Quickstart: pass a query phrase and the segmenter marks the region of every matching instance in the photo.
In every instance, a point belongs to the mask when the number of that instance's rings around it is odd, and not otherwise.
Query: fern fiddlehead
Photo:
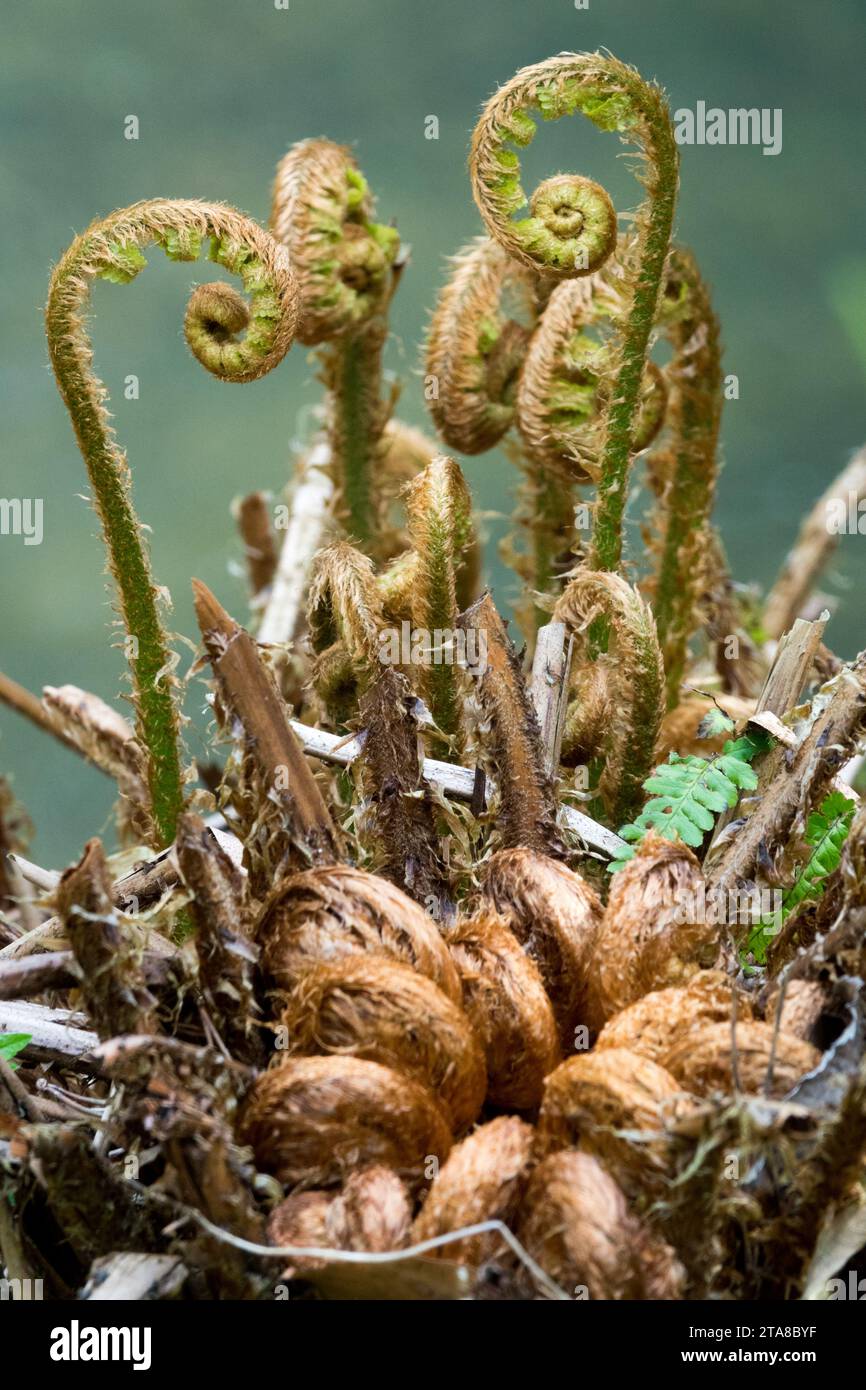
[[[329,435],[338,500],[348,534],[369,553],[376,555],[381,521],[381,502],[377,482],[384,450],[382,437],[391,408],[381,394],[382,356],[387,333],[387,309],[396,284],[395,265],[400,240],[395,229],[373,221],[373,202],[366,182],[347,149],[325,139],[311,139],[296,144],[280,162],[274,186],[271,219],[272,234],[288,248],[300,285],[304,305],[298,337],[309,346],[328,344],[321,355],[330,408]]]
[[[408,485],[406,491],[407,522],[416,557],[410,599],[413,627],[426,630],[432,643],[454,640],[458,613],[456,580],[464,552],[472,535],[471,498],[462,472],[453,459],[440,455]],[[455,652],[435,649],[428,653],[424,670],[425,684],[432,715],[438,727],[447,734],[458,733],[460,706]]]
[[[612,637],[611,649],[596,662],[583,665],[584,683],[592,682],[592,722],[603,735],[601,753],[605,761],[598,787],[609,816],[615,823],[629,816],[640,800],[642,784],[650,769],[664,707],[664,675],[653,615],[640,594],[616,574],[579,569],[558,601],[553,615],[573,630],[579,643],[586,645],[591,624],[599,615],[605,619]],[[578,680],[577,715],[581,716],[581,684]]]
[[[516,389],[544,290],[537,276],[510,256],[496,241],[481,236],[453,257],[451,277],[440,294],[428,332],[425,371],[430,410],[439,434],[448,446],[470,456],[486,451],[503,441],[516,422]],[[568,501],[560,488],[556,495],[555,521],[544,528],[533,520],[551,512],[551,495],[545,481],[528,469],[518,451],[517,461],[526,473],[517,518],[518,527],[531,530],[535,542],[527,556],[508,553],[509,561],[531,588],[546,589],[553,567],[546,559],[555,546],[546,545],[552,528],[559,537],[570,532],[571,518]]]
[[[383,626],[380,597],[371,560],[347,542],[338,541],[320,550],[315,558],[307,604],[307,619],[311,644],[316,657],[312,680],[317,692],[337,723],[344,723],[354,713],[359,693],[365,691],[378,670],[379,642]]]
[[[602,130],[616,131],[646,159],[646,200],[637,213],[634,238],[630,238],[621,314],[616,317],[612,385],[605,413],[590,566],[595,570],[616,570],[620,564],[628,472],[633,455],[644,370],[668,253],[678,182],[678,155],[668,108],[661,89],[607,54],[563,54],[520,71],[487,102],[474,134],[470,162],[474,195],[489,233],[512,255],[541,274],[563,277],[589,274],[604,265],[616,247],[616,217],[604,190],[587,180],[561,175],[542,184],[529,201],[530,217],[512,220],[527,200],[521,187],[518,150],[528,145],[536,132],[532,112],[548,120],[580,112]]]
[[[657,571],[651,585],[655,616],[664,655],[669,709],[677,704],[687,656],[687,645],[695,625],[697,603],[707,575],[707,562],[712,550],[709,521],[714,499],[717,470],[717,448],[722,406],[722,370],[719,326],[706,288],[692,254],[678,246],[671,254],[660,310],[659,325],[672,344],[674,353],[668,372],[672,390],[667,420],[670,437],[669,466],[662,481],[660,501],[655,513],[658,557]]]
[[[612,258],[602,270],[590,276],[563,281],[553,289],[528,346],[517,391],[517,422],[528,461],[526,491],[528,504],[518,517],[530,534],[535,588],[544,593],[574,562],[574,552],[582,550],[579,534],[575,536],[574,511],[577,485],[597,479],[604,424],[612,382],[613,355],[610,327],[622,312],[621,267],[617,258]],[[649,447],[662,425],[667,402],[665,376],[650,360],[645,365],[634,440],[635,453]]]
[[[225,381],[251,381],[269,372],[291,346],[298,316],[298,290],[285,251],[251,220],[227,206],[188,200],[152,200],[128,207],[94,223],[71,244],[52,274],[46,311],[46,329],[52,366],[86,464],[109,555],[109,566],[118,591],[121,616],[129,638],[139,739],[147,754],[147,776],[153,825],[161,844],[172,841],[183,800],[177,711],[171,685],[171,659],[147,552],[131,499],[131,480],[126,458],[116,441],[106,406],[107,391],[94,373],[85,315],[91,284],[97,278],[128,284],[146,264],[141,248],[155,243],[173,260],[195,261],[206,238],[211,238],[211,259],[238,276],[251,299],[251,308],[233,288],[218,283],[194,290],[185,317],[186,342],[203,366]]]
[[[581,483],[598,477],[600,447],[599,426],[603,420],[611,387],[612,355],[610,337],[605,332],[622,312],[623,303],[620,276],[609,266],[592,276],[564,281],[553,290],[529,344],[518,388],[517,421],[526,450],[534,461],[552,471],[560,481]],[[654,362],[645,363],[634,443],[635,453],[648,448],[663,425],[667,403],[666,378]]]
[[[516,307],[531,308],[534,277],[516,262],[496,242],[481,236],[452,258],[452,275],[440,294],[428,333],[425,369],[429,386],[429,407],[439,434],[449,447],[472,456],[497,445],[514,423],[516,384],[530,330],[506,311],[507,296],[512,295]]]

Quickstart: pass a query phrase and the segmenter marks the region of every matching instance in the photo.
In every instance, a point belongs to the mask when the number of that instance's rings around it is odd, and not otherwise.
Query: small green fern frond
[[[805,840],[811,851],[807,860],[801,867],[793,884],[784,896],[782,908],[783,917],[789,916],[803,901],[820,896],[823,891],[823,881],[839,866],[844,842],[848,834],[857,804],[840,792],[833,792],[824,799],[819,808],[808,817]]]
[[[735,740],[728,740],[720,753],[708,759],[693,755],[682,757],[672,752],[667,762],[658,766],[643,784],[645,790],[654,794],[635,821],[621,828],[619,834],[629,844],[608,867],[608,872],[615,872],[636,853],[632,847],[652,829],[667,840],[678,840],[694,848],[700,847],[706,834],[714,827],[716,815],[735,805],[741,791],[754,790],[758,783],[757,774],[750,765],[755,756],[767,748],[768,736],[750,732]]]
[[[782,898],[781,915],[763,919],[751,932],[745,947],[759,964],[765,963],[768,944],[780,927],[804,902],[822,897],[826,880],[838,867],[841,861],[843,846],[848,835],[857,804],[840,792],[831,792],[808,817],[804,839],[811,852],[797,870],[795,879]]]

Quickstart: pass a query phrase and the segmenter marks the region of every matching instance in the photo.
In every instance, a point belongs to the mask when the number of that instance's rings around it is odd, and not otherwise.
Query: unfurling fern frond
[[[700,847],[706,834],[713,828],[716,815],[735,805],[741,791],[755,790],[758,783],[757,775],[750,763],[758,753],[766,750],[769,741],[766,735],[751,732],[735,740],[728,740],[720,753],[708,759],[693,755],[682,757],[673,752],[667,762],[659,765],[643,784],[645,790],[654,794],[635,821],[621,828],[618,834],[629,843],[609,865],[608,872],[615,872],[636,853],[631,845],[641,840],[649,830],[654,830],[665,839],[682,842],[694,848]]]

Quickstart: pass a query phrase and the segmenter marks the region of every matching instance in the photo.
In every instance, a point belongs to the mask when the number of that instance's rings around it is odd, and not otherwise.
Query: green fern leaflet
[[[842,850],[857,804],[839,792],[832,792],[824,799],[819,808],[808,817],[804,839],[811,852],[798,870],[794,882],[784,895],[781,908],[781,924],[806,901],[816,899],[822,895],[826,878],[835,871],[841,860]],[[758,963],[765,963],[768,942],[778,930],[780,922],[762,922],[750,935],[747,947]]]
[[[755,789],[758,781],[756,771],[749,765],[755,756],[770,746],[769,737],[761,732],[751,732],[735,740],[728,740],[720,753],[710,758],[672,753],[667,762],[658,766],[644,783],[644,789],[653,794],[636,820],[620,829],[619,835],[629,843],[608,866],[608,872],[615,872],[636,853],[632,846],[652,830],[668,840],[678,840],[694,848],[701,847],[705,836],[713,828],[717,814],[734,806],[741,792]]]

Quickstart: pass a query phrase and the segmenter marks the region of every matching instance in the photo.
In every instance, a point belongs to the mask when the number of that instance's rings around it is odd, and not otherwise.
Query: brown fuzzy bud
[[[447,939],[462,982],[465,1010],[486,1054],[488,1078],[488,1099],[494,1104],[525,1110],[539,1105],[544,1077],[556,1065],[559,1055],[555,1018],[538,971],[503,920],[490,911],[458,924],[449,933]]]
[[[569,1150],[550,1155],[534,1171],[521,1212],[518,1235],[525,1248],[564,1292],[573,1297],[610,1300],[642,1300],[675,1299],[682,1297],[684,1273],[671,1247],[648,1233],[640,1221],[629,1212],[623,1191],[591,1154]]]
[[[736,1089],[752,1094],[764,1093],[772,1057],[773,1061],[771,1081],[768,1094],[778,1100],[820,1062],[821,1053],[809,1044],[789,1034],[776,1031],[771,1024],[753,1021],[736,1024],[736,1053],[732,1045],[732,1031],[729,1023],[709,1024],[675,1043],[663,1059],[663,1064],[680,1083],[695,1095],[708,1096],[718,1092],[729,1093]]]
[[[732,980],[721,971],[707,970],[696,973],[686,986],[669,988],[652,992],[613,1017],[604,1027],[598,1037],[594,1050],[595,1054],[611,1048],[626,1048],[660,1064],[674,1042],[685,1038],[706,1024],[731,1021],[734,1002],[734,986]],[[747,997],[739,991],[736,1002],[737,1018],[751,1019],[752,1007]]]
[[[304,1246],[312,1248],[323,1248],[331,1246],[328,1229],[328,1212],[334,1201],[333,1194],[317,1190],[292,1194],[275,1208],[268,1221],[268,1236],[270,1244],[277,1247],[288,1246]],[[283,1272],[283,1277],[288,1278],[323,1268],[326,1261],[313,1257],[298,1257]]]
[[[382,1166],[375,1166],[348,1178],[341,1193],[335,1200],[328,1226],[339,1235],[341,1245],[350,1249],[382,1252],[401,1248],[407,1244],[411,1221],[411,1207],[406,1187],[396,1173]]]
[[[694,1103],[674,1077],[658,1064],[625,1049],[612,1049],[599,1053],[581,1054],[563,1063],[547,1078],[537,1131],[538,1152],[542,1155],[579,1144],[583,1150],[597,1155],[628,1194],[657,1192],[674,1176],[668,1127],[693,1109]]]
[[[325,960],[362,953],[384,955],[407,964],[436,983],[453,1002],[461,1003],[461,989],[456,969],[435,923],[416,903],[394,885],[377,876],[345,865],[301,872],[281,882],[264,905],[255,934],[262,948],[262,967],[281,990],[290,991],[310,968]]]
[[[589,983],[589,1023],[597,1030],[612,1016],[651,991],[685,983],[699,968],[712,965],[718,950],[718,928],[709,923],[694,925],[695,908],[700,905],[703,878],[695,855],[685,845],[650,834],[642,841],[635,856],[615,875],[593,955]]]
[[[407,1189],[398,1176],[388,1168],[376,1166],[350,1176],[339,1194],[317,1190],[292,1194],[272,1212],[268,1225],[269,1240],[275,1246],[289,1245],[376,1252],[398,1249],[406,1245],[411,1221],[411,1209]],[[313,1257],[300,1257],[285,1272],[285,1277],[322,1268],[326,1261]]]
[[[288,1048],[292,1054],[327,1053],[360,1057],[383,1064],[429,1088],[437,1096],[456,1133],[470,1125],[478,1115],[486,1092],[485,1057],[466,1016],[435,984],[406,965],[382,957],[361,955],[324,963],[305,974],[289,998],[282,1020],[289,1033]]]
[[[534,1132],[530,1126],[514,1116],[503,1116],[481,1126],[454,1148],[430,1188],[421,1211],[412,1227],[411,1242],[416,1243],[494,1218],[509,1225],[520,1201],[529,1170]],[[446,1259],[478,1267],[505,1253],[505,1245],[499,1233],[491,1232],[456,1241],[430,1253]]]
[[[352,1057],[288,1058],[258,1078],[243,1105],[239,1128],[241,1142],[251,1145],[259,1168],[274,1175],[287,1186],[324,1186],[341,1181],[360,1167],[384,1164],[415,1185],[426,1179],[428,1160],[445,1161],[453,1140],[443,1114],[433,1096],[418,1083],[380,1064]]]
[[[505,919],[527,954],[537,965],[555,1013],[564,1051],[574,1048],[574,1032],[584,1000],[587,971],[596,936],[602,920],[602,904],[592,887],[564,864],[527,849],[518,848],[499,851],[490,860],[483,891]]]

